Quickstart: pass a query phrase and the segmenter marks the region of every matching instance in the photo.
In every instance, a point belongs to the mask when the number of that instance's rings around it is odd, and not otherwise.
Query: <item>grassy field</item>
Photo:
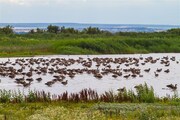
[[[155,104],[140,103],[142,104],[126,103],[78,103],[74,104],[74,103],[63,102],[59,103],[54,102],[52,103],[32,103],[10,104],[0,104],[0,119],[3,120],[179,120],[180,118],[180,106],[178,106],[167,104],[153,103]]]
[[[105,34],[99,34],[95,35],[83,34],[62,34],[44,33],[26,34],[22,35],[12,34],[8,35],[0,34],[0,57],[25,56],[43,55],[56,54],[76,54],[74,55],[81,54],[121,54],[144,53],[180,53],[180,38],[179,33],[162,32],[160,33],[127,33]]]
[[[45,94],[40,94],[36,92],[31,91],[26,95],[19,93],[13,93],[9,91],[1,90],[0,93],[0,119],[5,120],[180,120],[180,99],[175,95],[171,97],[167,97],[161,98],[155,96],[154,93],[153,88],[148,86],[145,84],[137,88],[137,95],[132,91],[126,91],[115,94],[110,91],[103,94],[97,97],[96,93],[87,91],[81,92],[78,94],[71,94],[70,96],[66,96],[66,92],[56,98],[52,97],[48,94],[44,93]]]

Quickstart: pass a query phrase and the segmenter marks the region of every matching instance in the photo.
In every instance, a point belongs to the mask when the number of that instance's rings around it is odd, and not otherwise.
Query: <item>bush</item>
[[[95,28],[91,27],[87,27],[89,28],[85,28],[82,32],[88,34],[100,34],[101,32],[102,31],[98,28],[94,27]]]
[[[8,26],[1,28],[0,27],[0,32],[6,34],[13,34],[13,27],[9,25]]]
[[[175,28],[177,29],[171,29],[166,32],[171,33],[175,34],[180,35],[180,28]]]
[[[47,27],[47,31],[51,33],[56,33],[56,34],[60,31],[59,26],[48,25],[50,26]]]
[[[80,31],[73,29],[75,28],[66,28],[63,26],[62,28],[61,26],[60,32],[63,33],[74,34],[78,34],[79,32]]]

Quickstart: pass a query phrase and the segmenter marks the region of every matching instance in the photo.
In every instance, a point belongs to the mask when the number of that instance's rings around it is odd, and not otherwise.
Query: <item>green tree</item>
[[[8,26],[1,28],[0,29],[1,32],[5,34],[13,34],[14,32],[13,31],[13,27],[9,25]]]
[[[36,31],[38,33],[43,33],[45,31],[39,28],[37,28]]]
[[[167,32],[175,34],[180,35],[180,28],[173,28],[175,29],[171,29],[167,31]]]
[[[60,32],[63,33],[76,34],[80,31],[73,29],[75,28],[66,28],[63,26],[62,28],[61,26]]]
[[[34,34],[35,32],[34,28],[33,30],[32,28],[29,32],[29,33]]]
[[[56,34],[60,31],[59,26],[48,25],[50,26],[47,27],[47,31],[51,33],[56,33]]]
[[[83,31],[81,32],[88,34],[100,34],[101,32],[102,31],[98,28],[94,27],[90,27],[83,29]]]

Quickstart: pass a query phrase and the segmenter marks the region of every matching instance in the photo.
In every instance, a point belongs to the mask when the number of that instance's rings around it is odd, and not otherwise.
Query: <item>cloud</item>
[[[36,6],[41,7],[41,6],[48,7],[50,6],[55,8],[53,8],[54,10],[57,6],[60,7],[71,7],[71,8],[76,6],[79,7],[85,7],[85,6],[90,8],[111,8],[116,7],[116,8],[120,7],[124,8],[125,7],[135,7],[133,6],[139,7],[152,6],[156,5],[155,6],[162,4],[180,4],[180,1],[178,0],[0,0],[0,5],[1,7],[1,3],[5,3],[6,6],[12,5],[15,6],[19,6],[32,7]]]
[[[1,3],[7,3],[16,4],[20,4],[20,5],[24,4],[25,0],[0,0]]]
[[[121,2],[132,3],[136,2],[140,3],[149,2],[155,2],[153,3],[160,2],[179,2],[179,0],[0,0],[0,3],[5,3],[16,4],[20,5],[29,4],[27,5],[34,4],[41,4],[56,3],[70,3],[74,2],[72,3],[79,2],[91,2],[95,3],[100,2],[102,3],[107,2],[116,2],[123,3]]]
[[[20,5],[24,5],[39,4],[43,4],[58,3],[64,3],[79,2],[85,2],[89,0],[0,0],[0,3],[17,4]]]
[[[1,3],[13,4],[22,5],[28,5],[42,3],[43,4],[51,1],[49,0],[0,0]],[[52,1],[53,1],[54,0],[52,0]]]

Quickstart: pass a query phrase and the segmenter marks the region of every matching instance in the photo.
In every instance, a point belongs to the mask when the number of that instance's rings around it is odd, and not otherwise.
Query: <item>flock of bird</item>
[[[180,61],[176,60],[176,57],[170,57],[166,56],[161,58],[146,57],[144,58],[140,56],[139,58],[132,57],[110,58],[100,58],[96,57],[92,58],[84,58],[80,57],[76,59],[72,59],[68,58],[69,59],[61,58],[27,58],[15,59],[14,61],[9,59],[7,61],[3,62],[0,63],[0,79],[3,78],[9,78],[19,85],[21,86],[28,87],[35,81],[39,82],[43,81],[43,80],[42,76],[46,76],[47,74],[52,75],[53,79],[47,81],[45,84],[46,85],[50,87],[54,84],[56,83],[60,83],[64,85],[68,85],[68,79],[72,79],[78,74],[90,74],[94,76],[94,77],[98,79],[102,79],[105,75],[110,75],[114,78],[117,79],[121,77],[122,79],[126,79],[140,77],[144,77],[143,72],[148,73],[152,71],[154,75],[154,77],[158,77],[161,72],[167,74],[171,71],[167,67],[171,65],[171,62],[176,62],[177,65]],[[164,66],[164,70],[163,68],[158,68],[154,71],[153,72],[151,68],[140,69],[140,66],[144,66],[147,64],[155,64],[158,62]],[[166,86],[172,89],[177,89],[177,85],[175,85],[170,84]],[[76,65],[76,68],[72,68],[73,65]]]

